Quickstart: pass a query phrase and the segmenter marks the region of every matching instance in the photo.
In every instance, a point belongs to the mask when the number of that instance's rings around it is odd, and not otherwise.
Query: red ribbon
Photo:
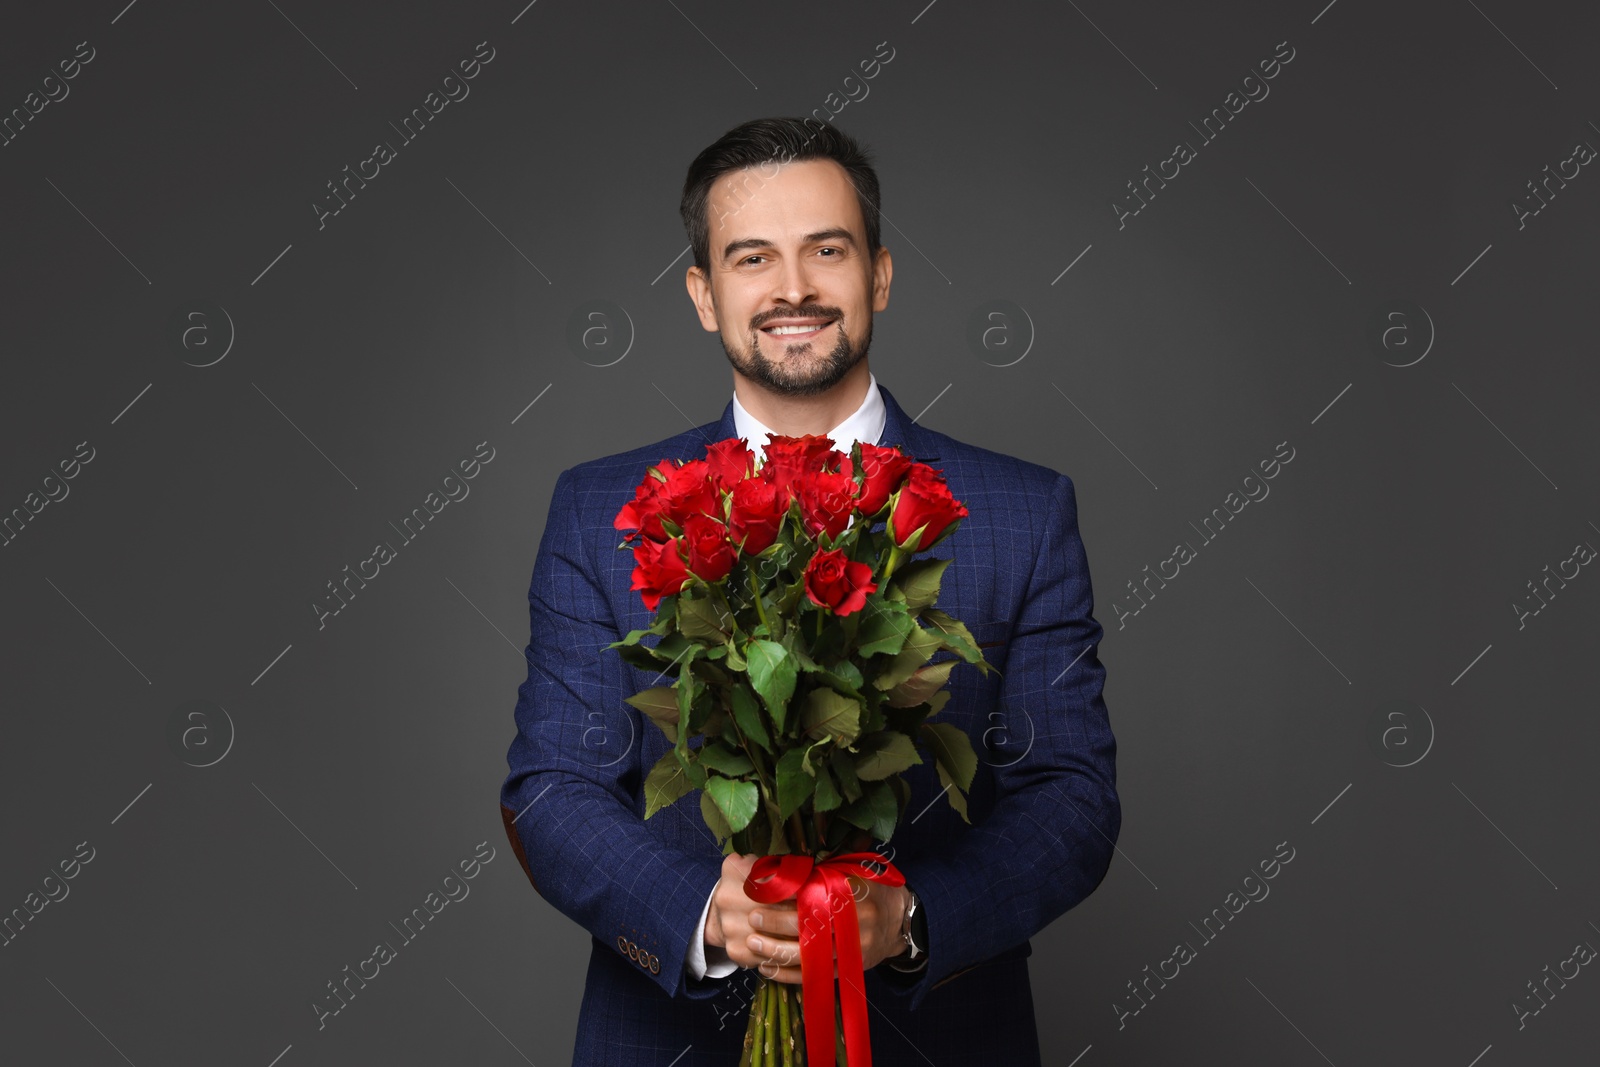
[[[797,897],[804,1019],[809,1064],[813,1067],[835,1064],[836,1054],[832,962],[837,956],[841,1015],[849,1067],[872,1067],[863,964],[855,900],[846,874],[892,886],[904,885],[904,875],[876,851],[839,854],[817,862],[812,856],[800,854],[759,857],[743,883],[746,896],[761,903],[776,903]],[[869,862],[881,865],[881,870],[866,866]]]

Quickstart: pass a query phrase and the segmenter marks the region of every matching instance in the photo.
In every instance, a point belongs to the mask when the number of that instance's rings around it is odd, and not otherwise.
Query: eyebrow
[[[830,240],[846,242],[854,246],[855,242],[853,234],[849,230],[837,227],[806,234],[801,243],[808,244]],[[774,242],[768,239],[753,237],[731,242],[725,246],[723,255],[724,261],[738,251],[756,248],[774,247]]]

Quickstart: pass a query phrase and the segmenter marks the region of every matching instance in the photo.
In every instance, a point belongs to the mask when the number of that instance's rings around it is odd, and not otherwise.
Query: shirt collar
[[[827,436],[834,440],[836,449],[848,455],[856,440],[877,445],[883,432],[886,420],[886,409],[874,375],[869,371],[869,386],[864,400],[857,410],[828,432]],[[758,467],[764,460],[764,447],[773,431],[766,427],[743,407],[735,393],[732,401],[735,436],[744,438],[755,455]]]

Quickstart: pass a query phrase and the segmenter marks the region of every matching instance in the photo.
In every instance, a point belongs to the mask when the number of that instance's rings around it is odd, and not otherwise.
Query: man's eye
[[[741,262],[747,264],[756,260],[766,258],[759,255],[753,255],[746,258]]]
[[[830,246],[819,250],[819,252],[827,252],[840,253],[841,250]]]

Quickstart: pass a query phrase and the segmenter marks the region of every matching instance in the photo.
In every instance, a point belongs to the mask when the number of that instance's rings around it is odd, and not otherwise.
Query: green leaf
[[[840,790],[846,800],[852,802],[857,800],[862,796],[863,790],[855,770],[852,755],[843,750],[836,748],[830,752],[830,763],[839,785]]]
[[[666,734],[670,741],[677,742],[679,716],[678,695],[673,687],[654,687],[625,698],[625,702],[642,712],[659,726]]]
[[[693,662],[693,667],[698,677],[712,687],[718,689],[731,684],[733,676],[720,665],[700,655]],[[717,646],[717,651],[722,651],[722,646]]]
[[[682,662],[682,658],[687,655],[691,658],[699,653],[692,651],[703,646],[689,640],[679,633],[672,633],[665,636],[651,649],[658,660],[669,665],[662,671]]]
[[[944,647],[960,656],[969,663],[978,664],[985,674],[991,668],[978,648],[973,636],[964,624],[940,609],[930,608],[922,613],[922,618],[939,633]]]
[[[846,744],[852,743],[859,733],[861,708],[859,701],[828,688],[818,688],[807,694],[801,706],[800,725],[804,734],[815,739],[830,736]]]
[[[629,632],[626,637],[618,641],[612,642],[604,646],[606,650],[636,645],[641,637],[652,632],[650,629],[636,629]]]
[[[714,689],[704,685],[697,679],[695,693],[693,698],[689,728],[691,736],[709,733],[707,725],[719,709],[714,700]]]
[[[864,657],[884,653],[895,655],[901,651],[906,639],[916,624],[907,612],[904,604],[897,601],[880,599],[874,593],[862,610],[866,615],[857,632],[858,654]]]
[[[870,833],[876,841],[888,841],[892,836],[899,816],[899,808],[894,790],[886,781],[869,782],[861,798],[842,807],[838,814],[840,818]]]
[[[784,851],[781,847],[775,851],[772,847],[772,829],[770,821],[764,812],[758,809],[747,826],[733,834],[732,841],[735,849],[742,855],[754,854],[759,855],[777,854]]]
[[[885,723],[883,728],[896,730],[914,738],[920,739],[919,729],[921,725],[939,712],[948,702],[952,694],[948,688],[935,693],[927,702],[908,708],[897,708],[886,706],[880,710],[884,712]]]
[[[910,612],[915,613],[933,604],[938,596],[943,572],[953,560],[948,559],[926,558],[905,564],[898,569],[891,580],[891,590],[887,595],[894,599],[904,601]]]
[[[749,825],[759,806],[759,791],[755,783],[713,776],[706,781],[705,789],[724,816],[731,831],[739,832]]]
[[[803,765],[806,753],[804,748],[796,747],[787,750],[777,763],[777,787],[780,817],[786,819],[803,804],[805,800],[812,796],[816,788],[817,780],[813,774],[806,771]]]
[[[855,773],[859,779],[871,781],[887,778],[923,762],[912,739],[906,734],[896,731],[882,731],[864,738],[855,762]]]
[[[826,765],[822,763],[817,769],[814,810],[818,812],[825,812],[837,809],[844,801]]]
[[[940,782],[943,787],[951,805],[966,822],[970,823],[965,795],[956,785],[942,763],[937,763],[936,768]]]
[[[920,668],[908,679],[886,692],[886,703],[896,707],[910,707],[927,701],[946,684],[956,660],[947,660]]]
[[[947,772],[963,791],[970,790],[977,765],[977,758],[968,735],[959,727],[949,723],[924,723],[921,728],[923,741],[933,753],[940,769]]]
[[[834,684],[841,681],[852,690],[859,690],[864,684],[864,678],[859,668],[849,660],[842,660],[835,664],[827,671],[820,672]]]
[[[721,811],[712,800],[709,794],[702,790],[699,803],[702,816],[707,826],[715,836],[719,845],[725,847],[724,843],[731,837],[731,831]]]
[[[706,742],[697,751],[698,762],[731,778],[736,778],[753,772],[754,765],[751,759],[743,753],[731,750],[720,743]]]
[[[915,625],[901,652],[884,667],[873,681],[873,685],[880,690],[887,690],[904,682],[936,652],[943,647],[941,635],[937,632]]]
[[[693,758],[696,754],[694,750],[690,750],[686,756],[679,757],[679,763],[684,767],[690,788],[695,789],[703,788],[708,776],[708,770]],[[672,752],[677,756],[677,749]]]
[[[774,611],[782,616],[789,617],[794,615],[804,596],[804,580],[799,580],[784,586],[781,592],[774,601]]]
[[[727,637],[728,632],[724,627],[726,611],[709,599],[684,599],[680,594],[678,617],[679,630],[686,638],[719,642]]]
[[[852,679],[833,670],[819,669],[813,673],[816,678],[827,683],[827,685],[840,693],[858,701],[864,700],[859,690],[859,684],[853,684]],[[854,672],[858,677],[860,672]]]
[[[821,669],[818,663],[811,657],[801,630],[814,625],[808,621],[787,631],[784,635],[781,642],[790,654],[799,670],[816,671]]]
[[[735,721],[746,739],[760,745],[762,749],[770,753],[773,748],[759,705],[753,693],[745,686],[741,684],[731,687],[730,698]]]
[[[751,682],[766,704],[780,733],[784,732],[787,715],[787,705],[794,691],[797,671],[794,660],[782,644],[768,640],[755,640],[750,642],[746,654]]]
[[[899,811],[904,812],[909,808],[911,796],[911,787],[901,776],[892,776],[886,780],[895,793]]]
[[[655,675],[659,670],[659,663],[652,649],[642,645],[632,645],[621,647],[617,649],[619,655],[627,664]]]
[[[682,662],[678,681],[675,687],[676,691],[679,715],[677,725],[677,738],[674,745],[681,758],[687,762],[690,757],[687,742],[693,731],[691,723],[697,683],[692,670],[692,658]]]
[[[669,749],[657,762],[647,776],[644,785],[646,804],[645,819],[649,818],[662,808],[668,806],[688,793],[691,788],[686,772],[678,760],[675,751]]]

